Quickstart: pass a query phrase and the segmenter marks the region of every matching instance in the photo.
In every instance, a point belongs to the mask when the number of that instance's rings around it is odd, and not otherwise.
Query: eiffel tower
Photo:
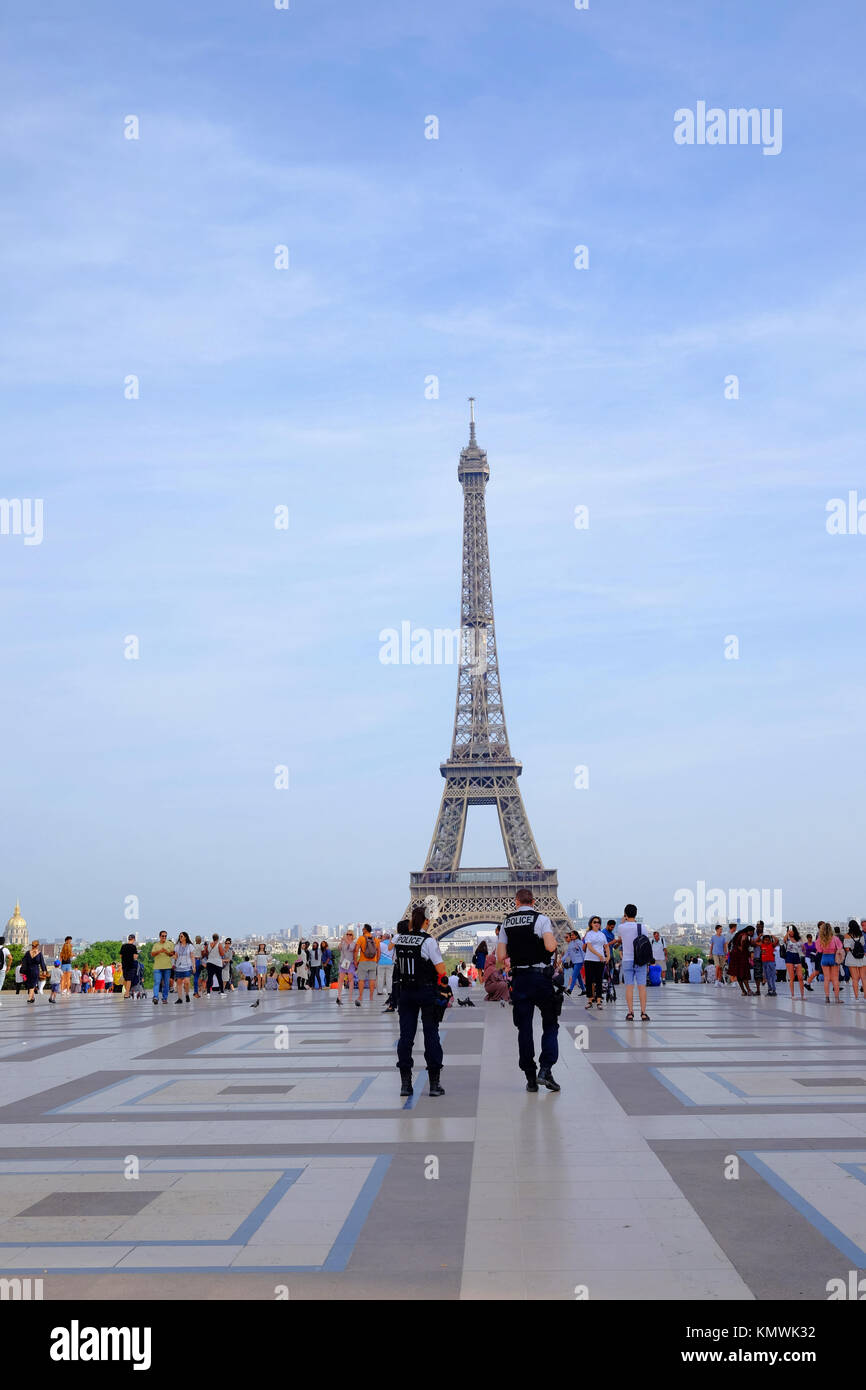
[[[526,887],[533,892],[536,909],[550,916],[559,938],[571,924],[559,900],[556,870],[544,868],[528,820],[517,781],[523,766],[510,752],[503,707],[496,646],[485,502],[489,470],[486,453],[476,443],[474,401],[470,396],[470,434],[468,446],[461,451],[457,474],[464,492],[464,515],[458,687],[451,756],[439,766],[445,782],[440,809],[423,871],[410,874],[410,902],[427,902],[431,933],[440,938],[458,927],[500,921],[513,909],[516,889]],[[469,806],[496,805],[508,868],[459,868]]]

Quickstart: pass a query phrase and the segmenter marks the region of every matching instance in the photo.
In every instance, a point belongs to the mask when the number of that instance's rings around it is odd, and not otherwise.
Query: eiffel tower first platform
[[[550,916],[559,939],[571,924],[559,900],[557,871],[544,868],[531,830],[517,781],[523,765],[511,755],[505,722],[497,656],[484,491],[490,475],[486,452],[478,447],[475,433],[474,398],[470,398],[470,439],[459,458],[458,477],[464,492],[464,511],[459,666],[453,740],[450,758],[440,766],[445,783],[441,804],[424,869],[410,875],[410,903],[427,902],[431,932],[438,938],[462,926],[501,921],[513,909],[516,890],[524,886],[533,892],[536,909]],[[459,868],[469,806],[496,805],[508,868]]]

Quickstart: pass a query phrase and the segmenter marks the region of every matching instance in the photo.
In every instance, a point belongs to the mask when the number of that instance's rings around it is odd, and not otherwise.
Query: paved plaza
[[[743,1000],[735,989],[670,985],[650,991],[651,1024],[625,1024],[625,999],[589,1016],[576,998],[563,1006],[558,1094],[524,1092],[510,1011],[473,994],[475,1010],[452,1008],[443,1024],[446,1096],[430,1099],[420,1071],[413,1098],[401,1101],[394,1059],[396,1019],[374,1006],[336,1008],[333,992],[233,996],[164,1007],[107,996],[36,1002],[5,993],[0,1011],[0,1167],[3,1177],[0,1273],[42,1275],[45,1298],[228,1298],[629,1299],[825,1299],[827,1281],[866,1267],[866,1005],[826,1006],[822,997]]]

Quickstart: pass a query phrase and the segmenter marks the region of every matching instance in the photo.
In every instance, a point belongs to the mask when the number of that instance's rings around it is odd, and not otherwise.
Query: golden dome
[[[6,924],[5,933],[7,944],[28,945],[28,939],[27,924],[20,911],[20,902],[16,900],[15,910]]]

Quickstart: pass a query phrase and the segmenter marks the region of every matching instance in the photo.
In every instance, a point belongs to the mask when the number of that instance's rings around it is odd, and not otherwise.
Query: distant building
[[[26,920],[21,916],[20,904],[17,899],[14,911],[5,928],[5,939],[8,946],[18,945],[25,948],[29,946],[29,935]]]

